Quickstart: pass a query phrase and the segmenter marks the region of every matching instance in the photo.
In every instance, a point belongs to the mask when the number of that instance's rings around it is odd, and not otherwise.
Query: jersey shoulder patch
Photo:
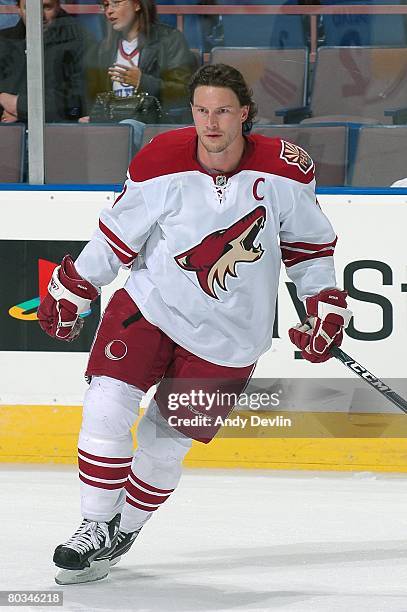
[[[314,175],[315,169],[313,160],[307,152],[298,145],[280,138],[272,138],[259,134],[254,134],[248,138],[255,144],[255,153],[252,160],[253,168],[262,171],[288,178],[298,182],[308,184],[314,179]]]
[[[290,142],[281,139],[281,145],[280,158],[285,161],[288,165],[295,166],[302,172],[306,175],[313,169],[314,165],[313,160],[306,151],[299,146]]]

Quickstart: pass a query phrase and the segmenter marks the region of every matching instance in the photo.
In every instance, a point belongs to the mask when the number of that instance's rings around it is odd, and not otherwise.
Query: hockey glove
[[[322,290],[319,294],[306,299],[307,318],[304,322],[293,327],[289,331],[290,340],[301,350],[302,357],[307,360],[316,363],[324,362],[331,357],[329,350],[332,344],[340,346],[343,338],[343,330],[349,323],[352,313],[347,307],[346,298],[348,292],[334,288]]]
[[[89,310],[91,302],[98,297],[98,290],[89,282],[83,279],[76,271],[73,260],[69,254],[63,258],[61,265],[55,268],[48,287],[48,293],[40,304],[37,314],[41,328],[49,335],[60,340],[71,341],[77,338],[83,326],[83,319],[78,316]]]

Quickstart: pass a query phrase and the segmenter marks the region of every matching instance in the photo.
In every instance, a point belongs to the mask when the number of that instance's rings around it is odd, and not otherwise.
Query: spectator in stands
[[[89,36],[85,34],[80,25],[73,16],[69,16],[60,6],[59,0],[43,0],[44,54],[45,106],[46,121],[76,121],[84,114],[85,91],[85,77],[83,61],[86,49],[91,43]],[[26,38],[26,0],[17,0],[18,11],[20,19],[14,27],[0,30],[0,113],[2,122],[27,121]]]
[[[97,47],[90,61],[89,80],[89,111],[97,93],[112,91],[119,97],[129,96],[137,92],[145,92],[157,98],[165,111],[177,108],[189,108],[187,85],[191,76],[196,68],[196,59],[188,47],[186,40],[181,32],[157,21],[157,10],[154,0],[104,0],[102,5],[108,25],[108,32],[106,37]],[[83,117],[82,121],[88,121],[90,117]]]

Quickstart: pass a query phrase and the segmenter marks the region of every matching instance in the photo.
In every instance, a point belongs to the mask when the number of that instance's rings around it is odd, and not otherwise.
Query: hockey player
[[[234,404],[217,400],[211,404],[179,401],[174,426],[169,400],[181,392],[231,391],[237,395],[243,391],[258,359],[271,345],[281,257],[307,311],[307,321],[289,330],[291,341],[302,350],[303,357],[315,363],[328,360],[331,343],[339,344],[350,317],[345,292],[336,287],[333,256],[337,236],[315,200],[314,162],[303,149],[286,141],[249,134],[256,109],[242,76],[236,69],[220,64],[201,67],[191,80],[190,92],[194,126],[156,136],[130,163],[127,182],[112,208],[101,212],[98,229],[74,263],[68,254],[56,270],[37,314],[42,328],[55,338],[71,342],[80,332],[83,320],[80,316],[98,296],[99,288],[112,282],[122,265],[131,269],[125,288],[117,291],[107,306],[93,344],[86,373],[91,381],[84,402],[78,452],[83,522],[71,538],[55,550],[54,561],[59,569],[56,579],[61,585],[105,578],[111,564],[129,549],[142,527],[178,486],[181,464],[194,439],[208,443],[220,427],[213,424],[218,416],[226,417]],[[159,387],[137,429],[137,451],[133,458],[131,429],[143,394],[157,382]],[[204,425],[189,427],[187,417],[208,417]]]

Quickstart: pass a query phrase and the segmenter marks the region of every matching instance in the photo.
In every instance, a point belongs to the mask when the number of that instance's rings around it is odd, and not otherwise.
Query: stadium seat
[[[308,67],[308,53],[305,48],[291,49],[251,48],[237,47],[231,48],[219,47],[212,50],[209,63],[225,63],[233,66],[241,71],[248,84],[253,90],[255,100],[258,106],[258,119],[263,123],[282,123],[281,118],[275,115],[275,110],[289,106],[302,106],[305,101]]]
[[[76,17],[81,24],[83,28],[91,34],[96,42],[100,42],[104,38],[106,34],[106,20],[103,14],[78,14]]]
[[[305,46],[305,39],[302,15],[272,15],[250,14],[250,5],[277,5],[281,4],[290,5],[297,4],[296,0],[289,0],[283,3],[279,0],[258,0],[251,2],[244,0],[219,0],[220,5],[243,5],[248,9],[248,14],[230,15],[222,15],[222,22],[225,46],[260,47],[294,48]]]
[[[379,121],[384,124],[393,122],[391,118],[384,114],[386,110],[405,106],[407,99],[407,48],[363,47],[323,47],[318,49],[310,102],[309,106],[295,109],[282,109],[277,111],[277,115],[284,117],[284,123],[297,123],[309,116],[320,123],[328,115],[331,122],[335,116],[338,121],[348,121],[363,123]]]
[[[305,39],[302,15],[253,15],[249,14],[225,15],[184,15],[184,34],[190,47],[200,49],[205,53],[217,46],[259,46],[283,48],[292,48],[305,46]],[[219,2],[208,2],[208,4],[229,5],[242,5],[250,10],[250,3],[246,0],[219,0]],[[176,15],[166,15],[160,14],[160,21],[176,27]],[[280,0],[256,0],[255,5],[281,4]],[[158,5],[175,5],[181,3],[174,0],[159,0]],[[200,0],[184,0],[182,4],[190,5],[207,3]],[[290,0],[284,4],[296,4],[296,0]]]
[[[176,15],[174,14],[162,14],[160,15],[159,16],[159,21],[166,24],[171,26],[172,27],[176,27]],[[158,0],[156,5],[170,5],[174,6],[177,4],[176,0]]]
[[[25,151],[25,125],[21,124],[10,124],[0,123],[0,182],[7,183],[15,183],[22,182],[23,178]]]
[[[262,46],[267,47],[274,46],[278,48],[290,48],[303,46],[305,43],[303,24],[301,16],[295,15],[251,15],[223,15],[222,20],[225,46]]]
[[[298,145],[306,150],[314,160],[316,168],[316,178],[318,186],[342,186],[346,183],[347,175],[348,141],[348,128],[343,125],[322,126],[298,125],[285,126],[277,125],[254,125],[253,134],[262,134],[268,137],[278,137]]]
[[[196,61],[196,65],[198,69],[204,62],[202,50],[198,48],[190,48],[191,51],[195,57]]]
[[[407,126],[362,126],[359,131],[357,147],[349,184],[353,186],[374,187],[389,186],[396,181],[407,177]]]
[[[152,138],[162,133],[172,130],[184,127],[188,127],[184,125],[168,124],[148,124],[145,128],[144,133],[144,137],[143,141],[142,146],[144,146],[150,142]]]
[[[14,27],[20,18],[19,14],[17,12],[17,8],[15,0],[0,0],[0,6],[12,6],[16,13],[0,13],[0,30],[3,29]]]
[[[324,35],[324,43],[329,46],[382,46],[405,46],[407,42],[405,16],[401,15],[374,15],[340,13],[336,15],[324,15],[322,20]],[[320,4],[336,5],[349,4],[348,0],[322,0]],[[404,3],[396,0],[373,0],[368,4],[390,4],[395,5]],[[352,4],[366,5],[366,0],[353,0]]]
[[[207,50],[208,44],[205,35],[205,26],[208,21],[219,21],[219,17],[211,17],[200,15],[184,15],[184,23],[183,32],[188,44],[191,49],[198,49],[201,53]],[[177,20],[175,14],[159,14],[159,21],[173,27],[177,27]],[[174,5],[181,4],[175,0],[159,0],[156,5]],[[199,0],[186,0],[181,3],[187,5],[195,5],[199,4]]]
[[[56,184],[64,183],[69,184],[75,183],[82,184],[105,184],[120,183],[125,180],[128,166],[133,153],[133,131],[131,125],[117,124],[61,124],[55,123],[45,125],[45,182]]]
[[[270,46],[282,49],[287,48],[296,48],[306,46],[307,42],[306,37],[306,30],[304,27],[304,18],[300,15],[279,15],[273,16],[273,20],[270,41]]]
[[[19,16],[14,14],[0,14],[0,30],[9,28],[14,27],[17,23],[19,19]]]

